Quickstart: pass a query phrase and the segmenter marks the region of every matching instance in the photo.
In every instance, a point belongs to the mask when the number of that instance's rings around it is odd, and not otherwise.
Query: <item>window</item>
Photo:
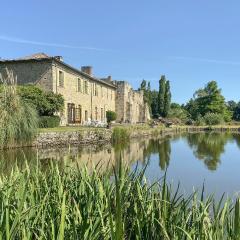
[[[95,109],[95,120],[98,120],[98,110],[96,106]]]
[[[102,107],[101,109],[101,120],[103,123],[104,119],[104,112]]]
[[[60,87],[64,87],[64,73],[61,71],[59,71],[59,85]]]
[[[86,81],[84,81],[84,93],[87,94],[88,94],[88,82]]]
[[[88,121],[88,112],[89,111],[85,110],[85,121]]]
[[[97,87],[98,87],[96,83],[95,84],[95,96],[98,96],[98,91]]]
[[[81,80],[79,77],[77,80],[77,92],[82,92],[82,89]]]

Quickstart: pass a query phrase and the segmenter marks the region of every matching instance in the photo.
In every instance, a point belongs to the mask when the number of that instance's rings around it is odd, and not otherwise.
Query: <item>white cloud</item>
[[[1,35],[0,36],[0,40],[10,42],[25,44],[37,45],[41,46],[54,47],[62,48],[77,49],[85,50],[102,51],[111,51],[107,49],[106,49],[91,47],[79,46],[65,45],[67,44],[52,43],[42,42],[29,40],[12,37]]]
[[[169,56],[169,59],[174,60],[180,60],[197,61],[211,63],[221,64],[236,65],[240,65],[240,62],[233,61],[219,60],[215,59],[199,58],[191,57],[175,56]]]

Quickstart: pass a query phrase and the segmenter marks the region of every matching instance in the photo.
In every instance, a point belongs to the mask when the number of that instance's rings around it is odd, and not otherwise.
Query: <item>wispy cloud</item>
[[[61,48],[78,49],[85,50],[102,51],[112,51],[108,49],[97,48],[93,47],[81,46],[76,46],[64,44],[55,43],[51,43],[45,42],[35,41],[18,38],[2,35],[0,35],[0,40],[10,42],[25,44],[37,45],[41,46],[54,47]]]
[[[172,60],[181,60],[194,61],[210,63],[220,64],[235,65],[240,65],[240,62],[236,61],[231,61],[221,60],[213,59],[203,58],[193,57],[177,56],[169,56],[168,58]]]

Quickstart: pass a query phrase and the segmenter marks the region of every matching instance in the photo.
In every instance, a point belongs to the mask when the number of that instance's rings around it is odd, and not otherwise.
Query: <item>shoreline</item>
[[[111,140],[114,126],[112,129],[98,128],[94,129],[82,128],[81,130],[73,131],[56,131],[42,132],[37,136],[36,140],[32,143],[32,147],[57,147],[73,145],[78,145],[82,146],[86,145],[97,144],[111,143]],[[115,127],[126,128],[129,132],[129,136],[130,140],[134,138],[147,137],[156,137],[161,136],[163,137],[169,134],[183,133],[186,132],[190,133],[203,132],[225,132],[240,133],[240,126],[215,126],[211,127],[207,126],[198,127],[194,126],[179,126],[168,128],[157,127],[153,128],[148,127],[144,127],[136,125],[130,126],[117,126]]]
[[[166,136],[170,134],[185,133],[210,132],[215,132],[222,133],[226,132],[235,133],[240,133],[240,126],[211,126],[213,127],[205,126],[174,126],[169,128],[163,127],[150,127],[146,125],[118,125],[120,126],[115,126],[111,129],[101,128],[72,127],[62,127],[54,129],[41,129],[37,135],[34,141],[24,144],[25,145],[11,147],[10,149],[26,147],[46,148],[53,147],[81,146],[95,145],[102,144],[107,144],[111,143],[113,131],[114,128],[122,128],[127,130],[129,135],[130,140],[135,138],[148,137],[162,137]]]

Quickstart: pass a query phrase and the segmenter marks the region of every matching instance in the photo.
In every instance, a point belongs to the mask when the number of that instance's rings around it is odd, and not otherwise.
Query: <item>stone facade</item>
[[[61,125],[72,124],[84,124],[92,120],[106,122],[106,111],[110,110],[117,112],[117,122],[134,123],[141,122],[145,122],[150,118],[148,108],[143,99],[143,93],[140,91],[134,91],[130,85],[126,82],[120,81],[112,81],[110,77],[104,79],[100,79],[93,76],[92,69],[91,67],[87,66],[77,69],[63,62],[61,57],[50,57],[45,54],[37,54],[20,59],[10,60],[0,60],[0,73],[4,74],[6,68],[13,71],[13,72],[17,77],[18,84],[37,84],[45,90],[62,94],[65,100],[65,104],[64,111],[60,113],[61,121]]]
[[[117,120],[118,122],[131,123],[137,123],[142,122],[140,123],[146,122],[149,118],[150,120],[149,110],[147,105],[144,101],[143,95],[143,91],[139,91],[133,90],[130,84],[124,81],[115,81],[115,84],[117,88],[116,93],[116,106]]]

